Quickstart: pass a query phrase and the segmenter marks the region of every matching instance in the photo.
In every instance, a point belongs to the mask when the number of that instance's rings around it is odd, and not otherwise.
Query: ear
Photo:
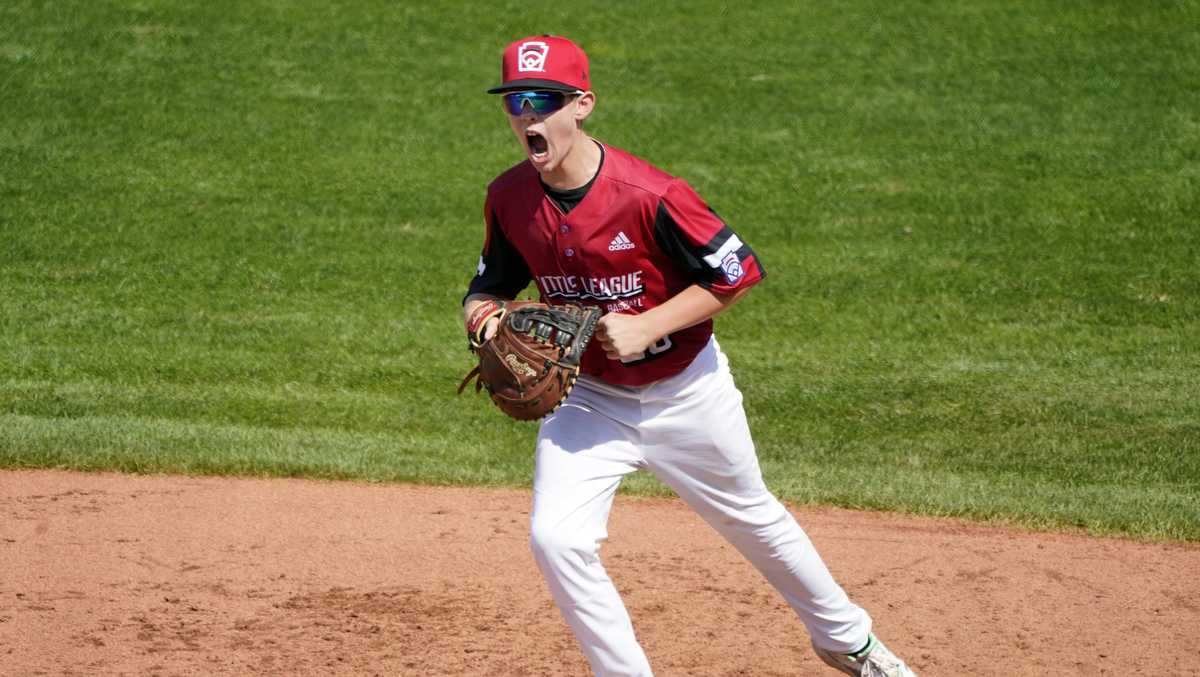
[[[596,100],[595,93],[588,91],[576,98],[573,116],[577,124],[582,122],[588,118],[594,109]]]

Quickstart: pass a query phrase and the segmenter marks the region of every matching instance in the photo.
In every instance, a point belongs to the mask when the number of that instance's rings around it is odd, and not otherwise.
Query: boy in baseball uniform
[[[870,617],[836,583],[801,527],[765,486],[738,390],[714,333],[712,318],[735,303],[766,275],[757,255],[685,182],[628,153],[591,138],[582,127],[596,105],[585,52],[567,38],[545,35],[516,40],[503,51],[501,85],[488,92],[500,95],[508,123],[526,157],[489,185],[484,212],[487,236],[463,307],[468,327],[473,312],[492,301],[512,299],[533,281],[544,303],[597,305],[605,310],[582,362],[580,379],[561,407],[542,420],[537,437],[530,546],[554,599],[597,675],[650,676],[651,668],[615,586],[606,574],[598,554],[620,479],[642,468],[654,473],[747,558],[784,597],[808,630],[815,651],[826,663],[854,676],[908,677],[915,674],[874,636]]]

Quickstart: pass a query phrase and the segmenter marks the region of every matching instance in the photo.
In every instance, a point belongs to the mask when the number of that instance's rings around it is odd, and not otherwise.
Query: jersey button
[[[575,250],[572,248],[567,248],[564,250],[564,254],[568,257],[573,257],[575,254]]]
[[[565,223],[559,226],[560,233],[567,234],[570,230],[570,229],[569,225]]]

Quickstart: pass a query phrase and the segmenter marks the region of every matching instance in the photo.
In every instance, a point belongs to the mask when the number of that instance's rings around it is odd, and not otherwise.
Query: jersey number
[[[621,358],[621,363],[629,364],[639,362],[647,359],[651,356],[659,355],[671,349],[673,345],[668,334],[662,338],[639,355],[627,358]]]

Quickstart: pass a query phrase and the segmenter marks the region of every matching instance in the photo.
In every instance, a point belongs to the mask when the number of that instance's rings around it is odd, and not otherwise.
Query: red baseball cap
[[[567,38],[547,34],[524,38],[509,44],[504,52],[502,60],[502,85],[488,90],[488,94],[525,90],[589,91],[590,87],[587,56],[581,48]]]

